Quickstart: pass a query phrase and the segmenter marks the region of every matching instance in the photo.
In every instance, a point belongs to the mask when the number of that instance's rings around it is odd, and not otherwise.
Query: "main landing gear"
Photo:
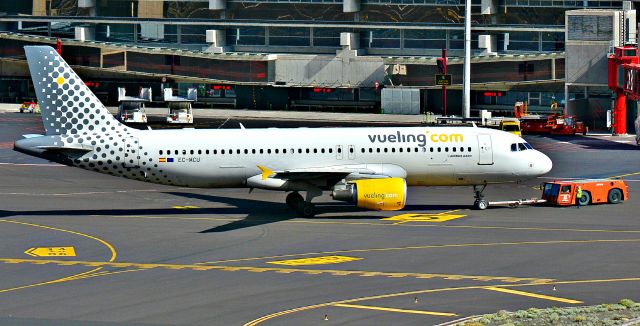
[[[473,206],[474,209],[481,210],[488,208],[489,204],[489,203],[484,197],[483,191],[485,190],[486,186],[486,184],[478,186],[474,184],[473,189],[475,194],[474,196],[475,200]]]
[[[310,200],[314,197],[312,193],[311,198],[310,196],[311,191],[307,193],[307,200],[304,199],[302,195],[297,192],[292,192],[287,195],[286,199],[286,203],[289,207],[297,212],[299,216],[307,218],[314,216],[316,212],[315,205]]]

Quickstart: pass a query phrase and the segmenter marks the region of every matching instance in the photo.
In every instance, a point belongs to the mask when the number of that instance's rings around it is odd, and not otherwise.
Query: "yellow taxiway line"
[[[370,306],[339,303],[332,306],[349,308],[371,310],[377,310],[382,311],[402,313],[413,314],[419,314],[439,316],[443,316],[448,317],[457,316],[456,314],[452,313],[435,312],[418,310],[412,310],[384,307]]]
[[[486,287],[483,289],[487,290],[505,293],[523,296],[536,298],[540,299],[560,302],[564,303],[575,304],[579,304],[584,302],[576,300],[544,295],[528,292],[509,289],[498,287]]]

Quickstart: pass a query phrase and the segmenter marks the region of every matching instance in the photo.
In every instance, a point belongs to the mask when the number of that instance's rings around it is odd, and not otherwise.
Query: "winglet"
[[[273,170],[270,169],[260,165],[256,166],[261,170],[262,174],[262,180],[266,180],[267,178],[273,174]]]

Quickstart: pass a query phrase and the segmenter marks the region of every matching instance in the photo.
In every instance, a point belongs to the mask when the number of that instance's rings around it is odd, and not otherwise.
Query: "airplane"
[[[314,216],[316,210],[312,200],[329,190],[334,200],[350,202],[361,208],[372,210],[400,210],[405,206],[408,186],[472,186],[474,193],[474,209],[486,209],[489,204],[482,193],[488,184],[518,182],[545,174],[551,170],[552,162],[546,155],[536,150],[521,137],[503,131],[476,127],[417,127],[244,129],[191,129],[139,130],[128,127],[117,121],[57,52],[49,46],[25,46],[25,51],[36,94],[41,108],[45,135],[28,135],[14,143],[14,150],[69,166],[152,183],[188,187],[211,188],[245,187],[289,192],[285,203],[304,217]]]

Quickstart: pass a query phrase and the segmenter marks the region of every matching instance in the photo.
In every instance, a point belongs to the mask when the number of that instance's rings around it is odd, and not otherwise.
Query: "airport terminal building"
[[[269,0],[265,1],[205,0],[30,0],[26,1],[1,1],[0,6],[0,98],[7,103],[34,96],[21,46],[32,44],[48,44],[61,48],[63,56],[105,103],[115,104],[118,86],[125,86],[132,93],[140,87],[151,87],[156,98],[164,87],[178,88],[184,93],[190,86],[198,89],[198,105],[244,109],[306,110],[330,110],[356,112],[384,112],[383,90],[397,88],[408,89],[420,112],[443,113],[443,91],[433,80],[438,72],[437,59],[446,48],[448,59],[447,73],[452,75],[452,84],[447,91],[447,114],[461,114],[461,102],[464,8],[464,0]],[[558,101],[589,96],[610,97],[609,93],[590,93],[583,87],[566,88],[566,77],[567,12],[578,9],[621,10],[625,4],[620,1],[525,0],[472,0],[472,112],[482,109],[512,113],[515,101],[528,101],[531,112],[548,110],[554,97]],[[596,22],[595,41],[611,41],[616,20]]]

